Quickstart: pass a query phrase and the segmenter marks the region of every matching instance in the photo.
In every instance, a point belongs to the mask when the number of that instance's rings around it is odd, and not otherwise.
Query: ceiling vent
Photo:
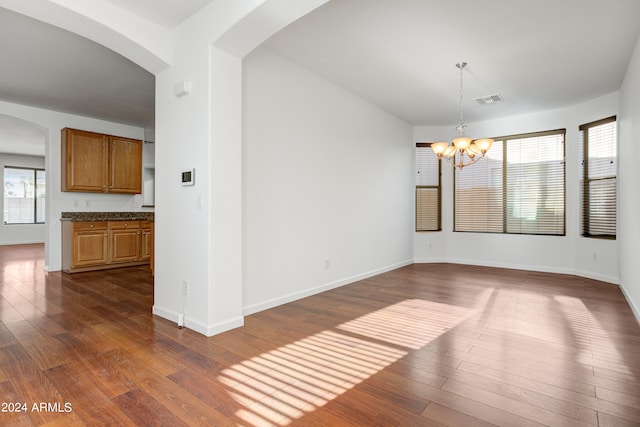
[[[474,98],[475,102],[476,101],[481,105],[486,105],[504,101],[503,97],[501,95],[497,94],[492,94],[494,95],[482,96],[484,97]]]

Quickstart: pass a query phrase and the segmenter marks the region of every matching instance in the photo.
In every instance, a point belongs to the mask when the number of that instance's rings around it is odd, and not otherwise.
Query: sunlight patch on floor
[[[435,339],[475,313],[472,309],[417,299],[404,301],[358,318],[338,326],[338,329],[351,332],[397,345],[417,350]]]
[[[243,407],[234,414],[250,426],[275,425],[284,426],[324,405],[406,355],[410,350],[421,348],[474,314],[474,310],[416,299],[401,302],[365,315],[338,326],[336,330],[326,330],[244,361],[222,371],[217,379],[229,388],[231,396]]]

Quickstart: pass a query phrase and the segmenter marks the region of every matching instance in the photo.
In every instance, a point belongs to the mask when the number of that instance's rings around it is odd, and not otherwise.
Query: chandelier
[[[465,62],[456,63],[456,66],[460,71],[460,90],[459,105],[460,117],[458,126],[455,128],[459,136],[454,138],[451,145],[447,142],[436,142],[431,144],[432,149],[439,159],[444,158],[451,162],[453,167],[461,169],[466,166],[474,164],[483,157],[491,147],[494,141],[493,139],[485,138],[473,140],[472,138],[465,136],[466,126],[463,121],[463,103],[462,74],[464,67],[468,64]]]

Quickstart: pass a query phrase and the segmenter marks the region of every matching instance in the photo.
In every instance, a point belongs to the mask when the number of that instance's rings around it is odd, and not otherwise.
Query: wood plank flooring
[[[244,327],[208,338],[152,316],[153,280],[147,267],[137,267],[74,274],[44,273],[42,245],[0,246],[0,426],[158,425],[337,426],[640,426],[640,327],[617,286],[573,276],[443,264],[410,266],[247,317]]]

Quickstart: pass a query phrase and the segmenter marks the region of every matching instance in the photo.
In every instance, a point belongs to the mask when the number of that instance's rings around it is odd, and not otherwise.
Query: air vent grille
[[[501,95],[497,94],[492,94],[494,95],[490,95],[477,98],[473,98],[481,105],[486,105],[504,101],[503,97]]]

